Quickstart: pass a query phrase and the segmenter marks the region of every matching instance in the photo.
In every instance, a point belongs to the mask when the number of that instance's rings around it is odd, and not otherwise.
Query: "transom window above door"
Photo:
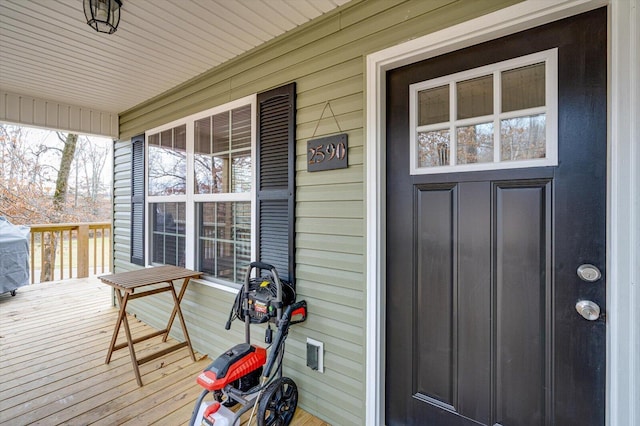
[[[410,85],[410,174],[425,174],[549,166],[557,165],[557,48]]]

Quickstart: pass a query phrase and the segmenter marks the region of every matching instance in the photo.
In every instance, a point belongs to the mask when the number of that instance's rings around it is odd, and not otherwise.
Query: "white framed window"
[[[255,258],[256,224],[255,156],[256,146],[256,96],[252,95],[224,105],[201,112],[150,130],[145,133],[146,147],[146,213],[148,228],[146,243],[147,258],[151,264],[170,264],[199,270],[215,281],[241,283],[250,260]]]
[[[292,82],[165,124],[131,138],[131,185],[130,262],[137,265],[172,264],[202,271],[208,280],[225,285],[241,282],[250,259],[271,264],[278,268],[280,278],[295,282],[295,175],[296,83]]]
[[[557,166],[557,48],[410,85],[409,89],[410,115],[410,174],[426,174],[550,166]]]

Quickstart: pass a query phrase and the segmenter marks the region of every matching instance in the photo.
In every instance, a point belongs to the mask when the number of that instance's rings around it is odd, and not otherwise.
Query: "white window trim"
[[[185,268],[196,269],[197,225],[195,204],[199,202],[224,202],[251,201],[251,259],[255,259],[257,251],[256,221],[257,213],[256,192],[257,178],[256,174],[257,120],[256,116],[257,104],[257,95],[253,94],[248,96],[184,117],[151,129],[145,132],[145,215],[147,231],[145,237],[145,257],[147,265],[152,265],[151,256],[152,222],[149,216],[149,206],[154,203],[179,202],[186,202],[185,215],[186,219],[185,232]],[[247,105],[251,105],[251,161],[252,187],[250,192],[244,193],[194,194],[194,121]],[[186,194],[162,196],[148,196],[148,139],[150,135],[179,126],[186,124],[186,162]],[[228,281],[211,277],[197,281],[206,285],[220,289],[236,291],[237,285]]]
[[[640,362],[636,350],[640,342],[640,328],[637,311],[640,300],[638,285],[640,274],[639,250],[640,236],[639,212],[640,206],[640,150],[637,146],[640,125],[635,118],[640,110],[640,87],[635,78],[640,72],[640,0],[559,0],[555,2],[527,0],[514,5],[366,56],[366,210],[366,260],[367,299],[366,304],[366,366],[365,425],[383,425],[385,417],[385,278],[386,243],[385,238],[385,149],[386,144],[385,109],[386,71],[521,31],[608,5],[610,10],[609,22],[611,53],[610,96],[614,97],[610,110],[609,205],[608,259],[607,298],[608,323],[607,358],[607,425],[640,424],[640,388]]]
[[[533,167],[556,166],[558,161],[557,106],[558,89],[557,80],[557,48],[555,48],[460,72],[409,85],[409,109],[410,155],[410,174],[413,175],[510,169]],[[532,115],[545,113],[545,123],[546,153],[545,158],[517,161],[501,161],[499,157],[500,143],[500,123],[502,119]],[[545,106],[501,113],[501,91],[500,76],[501,72],[537,63],[545,63]],[[494,114],[466,119],[455,119],[457,105],[454,86],[462,81],[493,74],[494,85],[493,102]],[[494,161],[490,162],[467,164],[456,164],[457,144],[456,127],[493,122]],[[446,129],[450,130],[450,164],[441,166],[419,167],[417,156],[417,132]],[[450,103],[449,122],[423,126],[417,126],[418,108],[418,93],[422,90],[449,85]]]

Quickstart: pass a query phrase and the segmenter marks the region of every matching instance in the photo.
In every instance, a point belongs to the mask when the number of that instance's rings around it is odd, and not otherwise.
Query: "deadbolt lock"
[[[590,282],[594,282],[599,280],[602,276],[600,270],[595,266],[591,264],[584,264],[579,266],[577,270],[577,274],[582,281]]]

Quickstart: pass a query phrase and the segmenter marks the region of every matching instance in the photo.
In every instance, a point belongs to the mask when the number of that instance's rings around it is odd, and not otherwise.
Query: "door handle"
[[[589,321],[593,321],[597,320],[600,316],[600,307],[595,302],[588,300],[581,300],[577,302],[575,307],[577,312],[584,318]]]

